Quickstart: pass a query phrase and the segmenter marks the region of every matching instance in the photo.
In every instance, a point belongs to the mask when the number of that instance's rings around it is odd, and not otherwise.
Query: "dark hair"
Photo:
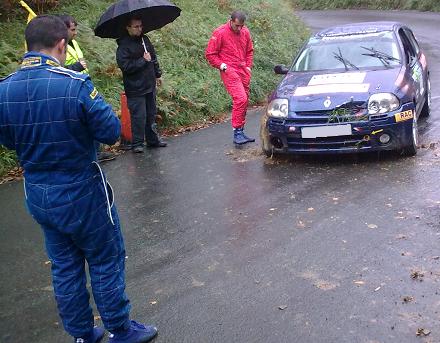
[[[134,14],[130,16],[129,16],[126,21],[126,26],[130,26],[132,22],[132,21],[137,20],[142,22],[142,16],[141,16],[138,14]]]
[[[70,28],[71,23],[73,23],[76,27],[78,24],[73,16],[65,14],[61,14],[63,15],[58,15],[58,16],[65,24],[67,28]]]
[[[238,10],[231,13],[231,18],[234,22],[237,18],[240,23],[241,23],[245,22],[246,18],[246,14],[243,12]]]
[[[68,32],[66,26],[60,18],[52,15],[39,15],[29,22],[25,30],[25,39],[29,51],[40,51],[44,49],[49,49],[55,47],[57,43],[64,39],[67,45],[68,39]]]

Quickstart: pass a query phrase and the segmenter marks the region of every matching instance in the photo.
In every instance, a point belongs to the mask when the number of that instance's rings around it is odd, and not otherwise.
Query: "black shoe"
[[[132,149],[133,153],[143,153],[144,151],[144,150],[143,146],[137,146]]]
[[[98,162],[101,162],[113,160],[117,157],[116,156],[114,153],[106,151],[100,151],[102,152],[98,152],[97,155]]]
[[[167,145],[167,143],[163,141],[159,141],[159,142],[152,144],[147,144],[147,147],[155,148],[162,147],[166,147]]]
[[[133,146],[130,144],[121,144],[119,147],[120,150],[124,151],[128,151],[133,149]]]

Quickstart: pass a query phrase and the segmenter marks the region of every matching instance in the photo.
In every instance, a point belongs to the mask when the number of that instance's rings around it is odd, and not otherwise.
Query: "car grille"
[[[287,143],[290,149],[294,149],[295,151],[306,150],[325,150],[348,149],[361,149],[366,148],[371,146],[371,141],[364,139],[362,135],[351,136],[347,136],[327,137],[308,139],[292,136],[287,136]]]
[[[387,114],[373,115],[368,115],[367,106],[366,102],[350,102],[331,110],[313,111],[305,111],[293,112],[287,121],[291,124],[304,125],[309,125],[335,123],[333,124],[342,123],[348,123],[376,121],[387,117]]]

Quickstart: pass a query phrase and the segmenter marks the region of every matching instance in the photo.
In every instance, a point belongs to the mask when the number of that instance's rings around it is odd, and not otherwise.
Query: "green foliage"
[[[280,78],[273,73],[273,66],[280,63],[289,64],[300,45],[310,33],[294,14],[289,2],[285,0],[197,0],[176,0],[175,2],[182,10],[181,15],[176,21],[160,30],[150,33],[149,36],[157,51],[163,74],[164,83],[158,93],[158,109],[163,118],[162,125],[170,128],[174,128],[213,118],[219,114],[230,110],[231,99],[224,89],[218,71],[210,67],[204,57],[205,48],[213,30],[228,20],[230,12],[234,9],[241,9],[247,12],[249,16],[247,23],[253,37],[255,49],[253,74],[251,86],[251,103],[262,103]],[[50,12],[54,13],[68,13],[74,16],[79,24],[78,40],[88,62],[91,76],[97,88],[117,111],[122,88],[122,77],[115,61],[116,41],[109,39],[102,39],[94,36],[93,29],[101,13],[114,1],[108,0],[64,0]],[[23,35],[26,23],[27,12],[18,5],[19,9],[15,17],[6,22],[0,22],[0,30],[2,34],[0,38],[0,76],[4,76],[12,72],[17,68],[24,49]]]
[[[313,1],[307,0],[291,0],[294,6],[304,9],[318,9],[322,10],[327,9],[333,9],[342,8],[346,9],[361,8],[384,10],[396,9],[407,10],[436,11],[440,11],[440,2],[437,0],[334,0],[330,1],[326,0],[317,0]]]
[[[6,172],[13,168],[13,167],[17,166],[17,162],[16,158],[15,153],[4,148],[4,147],[0,145],[0,176],[6,174]]]

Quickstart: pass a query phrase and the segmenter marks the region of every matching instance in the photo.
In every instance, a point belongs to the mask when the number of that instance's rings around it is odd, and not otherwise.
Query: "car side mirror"
[[[286,66],[282,65],[276,65],[274,68],[275,75],[276,74],[287,74],[289,70]]]

